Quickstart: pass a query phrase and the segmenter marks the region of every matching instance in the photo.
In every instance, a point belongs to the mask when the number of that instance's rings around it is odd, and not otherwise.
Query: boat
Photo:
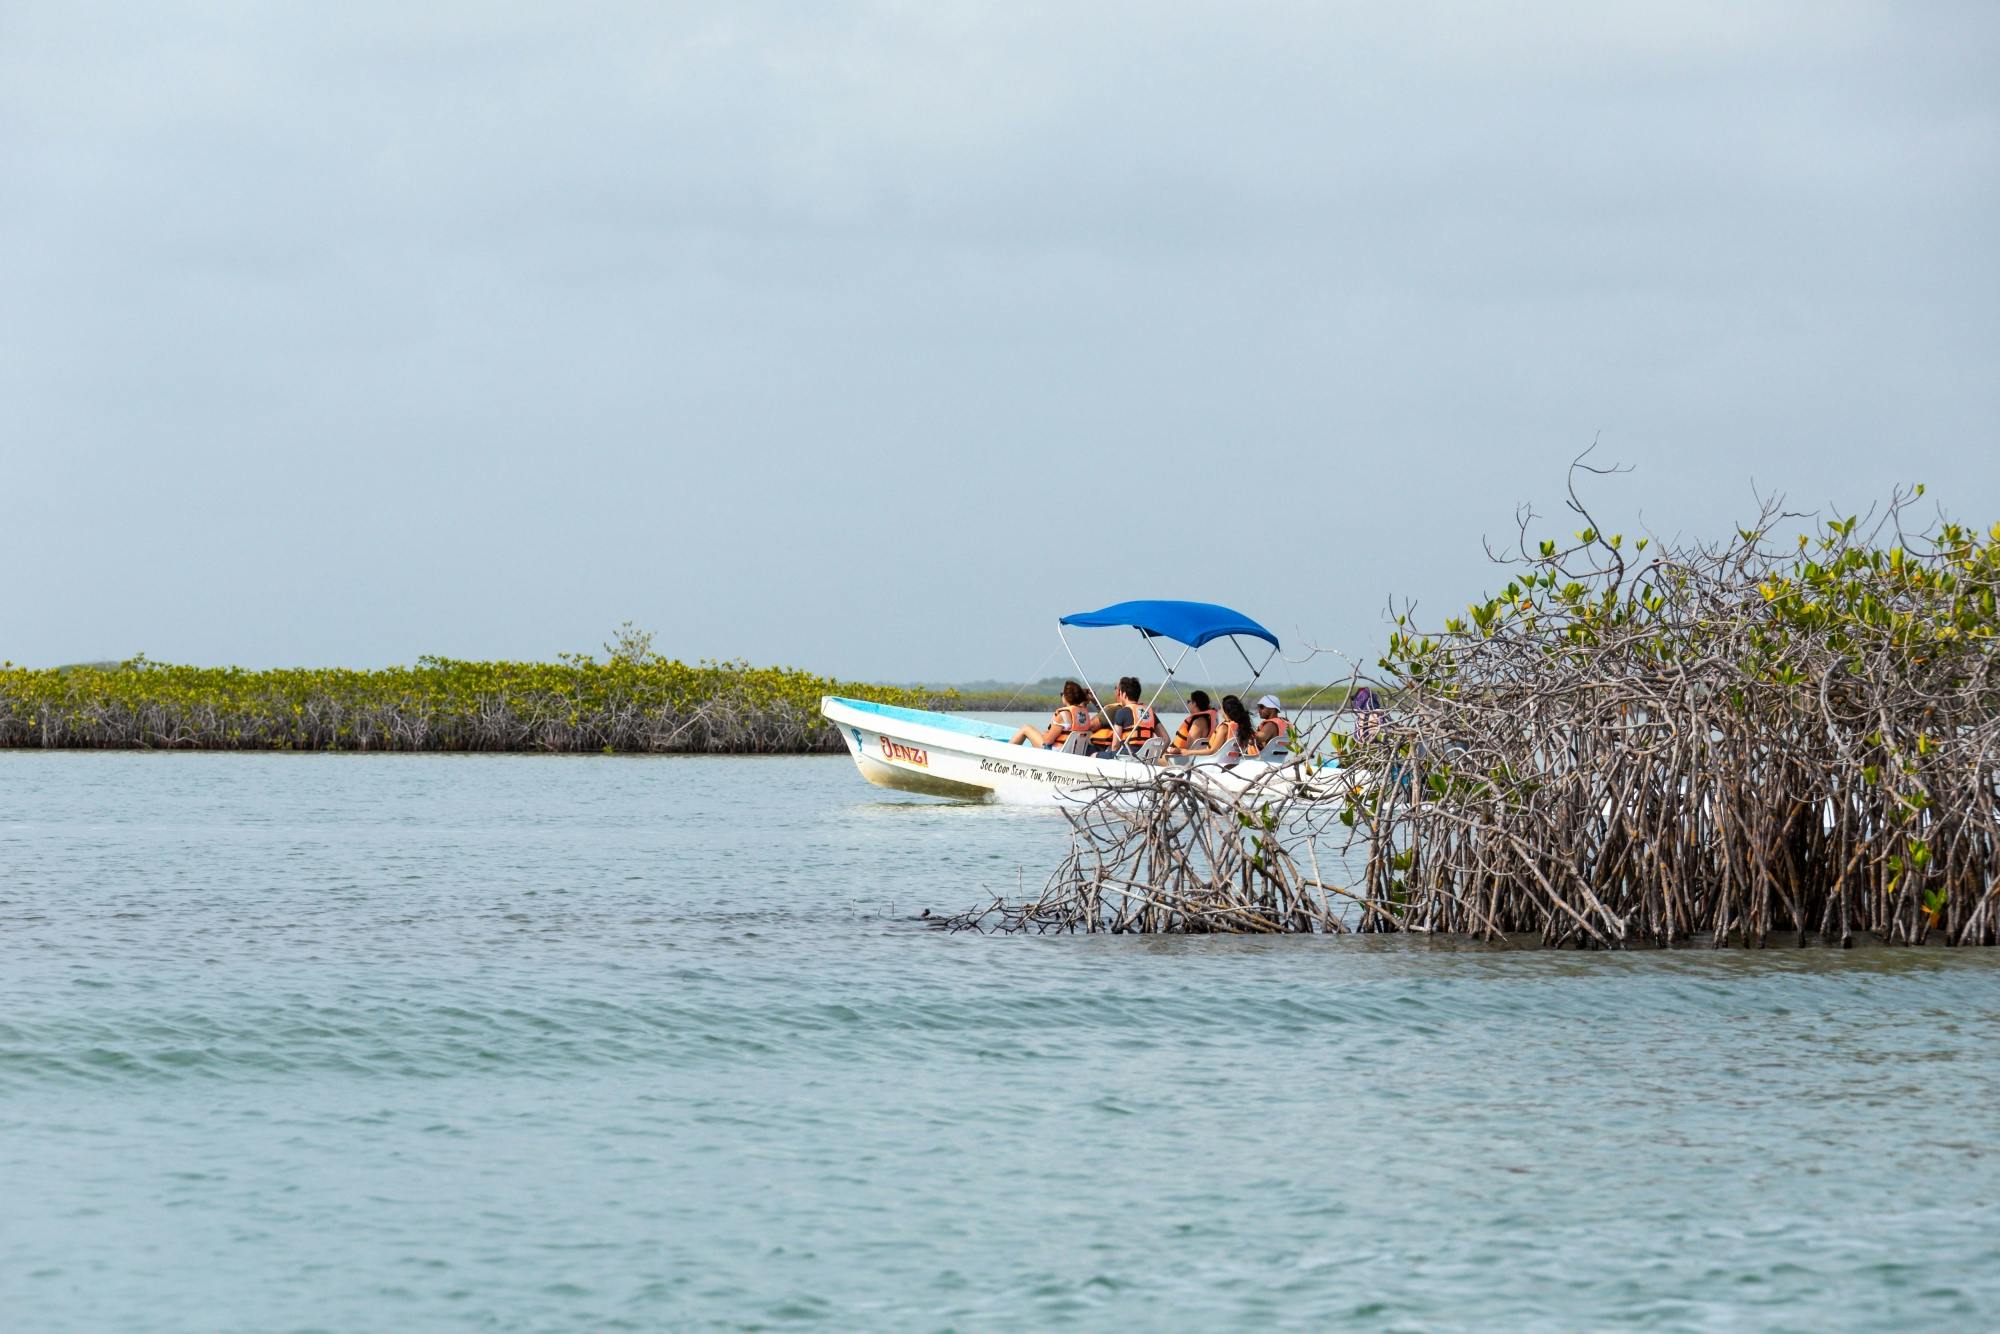
[[[1335,767],[1331,760],[1297,758],[1223,760],[1219,758],[1169,764],[1130,755],[1095,756],[1010,743],[1013,728],[957,714],[909,708],[829,695],[821,701],[821,713],[838,728],[864,779],[880,787],[953,799],[1041,804],[1086,797],[1096,790],[1154,782],[1164,773],[1193,770],[1195,779],[1232,795],[1275,778],[1310,796],[1333,791]],[[1230,639],[1251,669],[1253,684],[1280,650],[1276,636],[1247,616],[1216,604],[1144,599],[1060,618],[1057,632],[1068,649],[1064,627],[1129,627],[1139,630],[1165,673],[1155,701],[1171,682],[1186,654],[1218,639]],[[1239,640],[1267,642],[1271,651],[1261,668],[1252,663]],[[1159,654],[1156,639],[1181,645],[1181,654],[1170,664]]]

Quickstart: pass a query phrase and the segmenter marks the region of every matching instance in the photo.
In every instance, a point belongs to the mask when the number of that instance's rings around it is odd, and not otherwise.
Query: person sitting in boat
[[[1058,748],[1074,733],[1085,730],[1091,718],[1088,692],[1075,680],[1066,680],[1061,689],[1061,704],[1054,712],[1049,726],[1044,730],[1025,725],[1019,728],[1011,739],[1012,744],[1028,744],[1050,749]]]
[[[1120,679],[1115,690],[1113,706],[1098,716],[1091,734],[1089,753],[1094,756],[1117,754],[1128,750],[1136,752],[1158,732],[1158,718],[1152,707],[1142,702],[1143,690],[1137,677],[1128,676]]]
[[[1369,686],[1359,686],[1350,697],[1349,702],[1354,714],[1353,735],[1356,741],[1366,742],[1379,731],[1383,723],[1383,710]]]
[[[1258,700],[1257,705],[1260,721],[1257,728],[1256,742],[1259,750],[1289,750],[1292,723],[1282,714],[1282,704],[1275,694],[1266,694]]]
[[[1169,743],[1169,753],[1186,755],[1205,745],[1218,726],[1218,715],[1207,692],[1197,689],[1189,693],[1190,706],[1186,717]]]
[[[1227,762],[1257,755],[1256,734],[1257,726],[1250,717],[1241,700],[1236,695],[1225,695],[1221,701],[1220,715],[1205,744],[1191,748],[1185,753],[1196,756],[1220,755]]]

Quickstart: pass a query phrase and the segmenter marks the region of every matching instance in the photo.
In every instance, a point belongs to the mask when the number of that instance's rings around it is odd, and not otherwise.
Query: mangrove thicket
[[[1315,729],[1289,767],[1228,800],[1181,774],[1073,809],[1073,854],[1037,899],[974,911],[955,924],[1034,930],[1414,932],[1595,947],[1790,941],[1995,944],[2000,934],[2000,528],[1976,529],[1924,509],[1921,487],[1899,492],[1870,515],[1796,516],[1774,502],[1726,538],[1710,541],[1631,539],[1599,528],[1571,486],[1574,529],[1550,537],[1523,513],[1497,590],[1454,615],[1428,620],[1394,608],[1386,653],[1355,682],[1372,686],[1392,707]],[[1301,796],[1301,776],[1335,798]]]

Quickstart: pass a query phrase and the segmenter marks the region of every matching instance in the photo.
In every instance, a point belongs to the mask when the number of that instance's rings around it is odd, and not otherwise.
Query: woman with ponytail
[[[1188,754],[1200,756],[1222,753],[1224,759],[1231,761],[1258,754],[1255,739],[1256,725],[1250,718],[1240,698],[1234,695],[1225,695],[1221,702],[1221,717],[1204,747],[1188,749]]]

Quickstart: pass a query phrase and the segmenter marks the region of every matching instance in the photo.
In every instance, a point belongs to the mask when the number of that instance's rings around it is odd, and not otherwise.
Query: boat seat
[[[1079,754],[1087,754],[1089,747],[1089,734],[1077,731],[1068,737],[1058,753]]]
[[[1144,762],[1156,762],[1165,755],[1169,739],[1163,735],[1156,735],[1146,741],[1137,753],[1137,758]]]

